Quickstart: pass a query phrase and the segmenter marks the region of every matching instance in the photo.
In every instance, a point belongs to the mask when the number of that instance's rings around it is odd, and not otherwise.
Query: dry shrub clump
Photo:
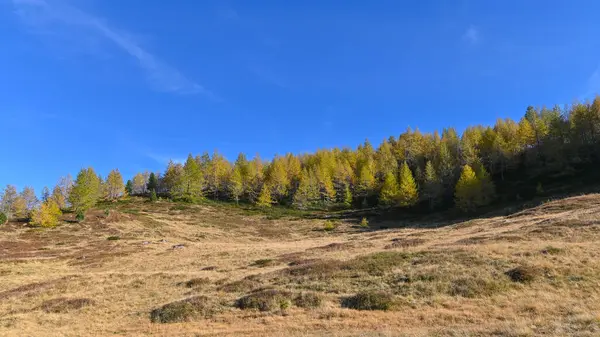
[[[292,300],[292,295],[290,292],[273,289],[264,289],[252,293],[241,298],[236,301],[236,306],[240,309],[257,309],[264,312],[269,311],[283,311],[291,306]]]
[[[509,270],[505,273],[513,282],[528,283],[532,282],[539,277],[541,273],[539,269],[531,266],[522,265]]]
[[[394,302],[394,298],[392,294],[386,292],[380,291],[372,291],[368,292],[360,292],[353,296],[342,299],[342,307],[359,310],[390,310],[393,306]]]
[[[203,287],[210,284],[211,283],[210,279],[206,278],[194,278],[185,282],[185,286],[188,288],[198,288]]]
[[[173,302],[166,304],[159,308],[153,310],[150,315],[150,318],[153,323],[166,323],[185,322],[197,318],[207,318],[212,316],[219,311],[218,309],[207,296],[195,296],[182,300]]]

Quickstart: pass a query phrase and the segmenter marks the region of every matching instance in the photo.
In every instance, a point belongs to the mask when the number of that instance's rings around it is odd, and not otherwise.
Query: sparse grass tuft
[[[255,261],[250,265],[253,266],[261,268],[271,266],[277,263],[276,262],[276,261],[272,259],[260,259]]]
[[[240,309],[257,309],[261,311],[283,311],[291,306],[292,296],[290,292],[273,289],[266,289],[264,290],[260,290],[245,296],[236,301],[236,306]]]
[[[241,280],[228,283],[220,287],[218,290],[230,293],[246,293],[256,289],[261,286],[261,282],[260,282],[253,277],[249,276]]]
[[[338,226],[338,223],[334,221],[330,220],[326,220],[323,226],[323,230],[326,231],[331,231],[335,230]]]
[[[197,318],[205,318],[210,317],[218,311],[216,306],[205,296],[195,296],[182,300],[166,304],[159,308],[153,310],[150,315],[150,318],[153,323],[168,323],[185,322]]]
[[[449,291],[448,291],[451,296],[459,296],[467,298],[473,298],[485,296],[490,296],[504,289],[505,288],[503,284],[493,279],[487,279],[475,277],[462,277],[450,282]]]
[[[111,236],[107,237],[107,240],[110,241],[115,241],[120,240],[120,237],[118,236]]]
[[[210,284],[211,282],[209,278],[194,278],[185,282],[185,286],[188,288],[198,288],[206,286]]]
[[[551,246],[548,246],[542,250],[541,253],[544,254],[553,255],[557,255],[563,253],[564,251],[563,249]]]
[[[94,303],[91,299],[83,298],[71,298],[73,299],[65,298],[54,298],[56,299],[48,300],[43,302],[40,307],[44,312],[49,313],[66,313],[78,310],[90,305],[93,305]]]
[[[517,267],[510,270],[505,273],[513,282],[528,283],[532,282],[539,277],[541,273],[540,273],[539,269],[535,268],[536,267],[523,265]]]
[[[387,292],[379,291],[375,292],[361,292],[353,296],[342,299],[342,307],[359,310],[390,310],[394,304],[394,300],[393,295]]]

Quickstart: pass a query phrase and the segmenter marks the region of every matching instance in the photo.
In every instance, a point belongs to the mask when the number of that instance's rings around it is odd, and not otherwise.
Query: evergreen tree
[[[352,193],[348,184],[345,184],[344,186],[343,199],[342,203],[346,208],[350,208],[352,205],[353,198]]]
[[[75,183],[71,189],[71,192],[69,196],[69,200],[76,212],[84,212],[95,205],[100,196],[101,188],[101,180],[96,174],[92,167],[86,169],[82,169],[77,176]]]
[[[147,190],[151,192],[154,191],[156,192],[158,188],[158,179],[155,173],[153,171],[149,176],[147,186]]]
[[[404,162],[401,167],[400,172],[400,179],[398,197],[398,204],[402,207],[407,207],[412,206],[417,203],[418,199],[418,191],[417,186],[411,171],[406,162]]]
[[[301,209],[305,209],[311,206],[318,200],[319,196],[319,189],[317,180],[314,173],[305,169],[301,173],[299,179],[299,184],[294,194],[292,203],[294,207]]]
[[[477,206],[483,206],[488,205],[494,200],[495,196],[495,186],[484,166],[484,165],[479,162],[475,162],[473,167],[478,180],[479,180],[479,189],[476,204],[477,202]]]
[[[355,189],[358,197],[362,198],[363,207],[367,206],[367,200],[371,193],[374,186],[375,180],[373,169],[373,165],[371,161],[367,160],[361,163],[358,170],[357,181]]]
[[[388,172],[385,177],[380,193],[379,200],[379,204],[382,206],[390,206],[398,202],[399,192],[399,186],[395,176],[393,172]]]
[[[126,190],[127,195],[132,195],[133,193],[133,184],[131,180],[127,180],[125,187],[125,192]]]
[[[461,175],[456,185],[455,192],[455,203],[458,208],[466,212],[475,210],[479,203],[479,199],[481,192],[481,183],[472,168],[468,165],[464,165]]]
[[[269,185],[271,188],[271,196],[275,202],[281,202],[287,194],[289,186],[288,174],[286,170],[285,164],[283,158],[276,156],[268,167],[267,172],[267,178]]]

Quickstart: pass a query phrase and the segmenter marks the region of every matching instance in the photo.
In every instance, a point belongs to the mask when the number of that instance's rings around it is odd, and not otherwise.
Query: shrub
[[[78,210],[76,213],[76,220],[79,221],[83,221],[85,218],[85,212],[81,210]]]
[[[328,221],[325,221],[323,229],[326,231],[331,231],[337,228],[338,224],[335,222],[330,220],[326,220]]]
[[[57,299],[48,300],[43,302],[40,307],[44,312],[49,313],[67,313],[71,311],[78,310],[86,306],[92,305],[94,303],[92,300],[85,298],[76,298],[72,299],[62,298],[55,298]]]
[[[111,236],[107,237],[107,240],[110,241],[115,241],[120,240],[120,237],[118,236]]]
[[[359,310],[388,310],[392,308],[394,301],[393,296],[386,292],[361,292],[353,296],[343,299],[342,306],[347,308]]]
[[[369,227],[369,223],[367,219],[364,216],[361,221],[360,226],[362,228],[367,228]]]
[[[306,308],[317,308],[321,306],[323,301],[323,299],[321,295],[314,293],[299,293],[294,299],[294,303],[297,307]]]
[[[59,217],[63,214],[57,204],[53,201],[46,201],[41,204],[41,206],[32,213],[31,222],[32,225],[40,226],[45,227],[55,227],[59,221]]]
[[[0,225],[4,225],[8,220],[7,215],[2,212],[0,212]]]
[[[563,249],[551,246],[548,246],[540,252],[543,254],[556,255],[562,253],[563,251]]]
[[[155,190],[152,190],[150,194],[150,201],[153,202],[157,201],[158,199],[157,195]]]
[[[244,279],[225,284],[217,290],[232,293],[244,293],[249,292],[261,286],[261,282],[251,277],[244,278]]]
[[[182,300],[166,304],[159,308],[152,310],[150,318],[153,323],[164,323],[185,322],[198,317],[210,317],[217,312],[216,308],[210,301],[208,297],[204,296],[195,296]]]
[[[265,289],[250,294],[241,298],[236,301],[236,307],[243,309],[257,309],[261,311],[267,311],[286,310],[291,304],[291,295],[289,292],[272,289]]]
[[[448,292],[451,296],[459,296],[468,298],[472,298],[484,296],[489,296],[500,291],[503,288],[501,283],[497,282],[494,280],[488,280],[480,278],[468,278],[464,277],[466,278],[461,278],[451,281],[450,286]]]
[[[512,281],[516,282],[525,283],[529,283],[535,280],[540,274],[539,270],[534,267],[528,266],[519,266],[510,270],[505,273]]]

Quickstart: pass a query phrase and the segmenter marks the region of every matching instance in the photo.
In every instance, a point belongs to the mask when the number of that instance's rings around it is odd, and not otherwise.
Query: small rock
[[[149,241],[145,241],[141,244],[146,245],[150,244],[150,242]]]
[[[168,241],[164,239],[162,239],[157,242],[159,243],[167,243]]]
[[[183,244],[178,244],[173,246],[172,245],[172,249],[181,249],[185,248],[185,245]]]

